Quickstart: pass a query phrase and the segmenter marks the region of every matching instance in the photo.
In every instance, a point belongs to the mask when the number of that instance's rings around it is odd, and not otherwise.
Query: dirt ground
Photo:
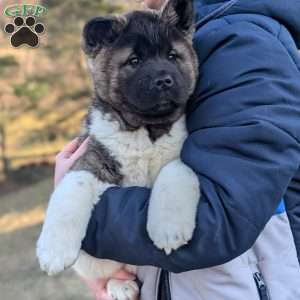
[[[74,274],[70,270],[56,277],[49,277],[40,271],[35,255],[35,244],[40,231],[45,209],[52,187],[52,180],[48,179],[28,187],[0,196],[0,300],[12,300],[16,299],[21,300],[85,300],[92,299],[90,293]]]

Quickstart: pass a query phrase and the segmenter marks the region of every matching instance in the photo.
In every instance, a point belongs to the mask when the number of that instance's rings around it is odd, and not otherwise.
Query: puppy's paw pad
[[[183,224],[179,221],[169,222],[165,219],[155,224],[148,224],[147,228],[149,235],[155,246],[169,254],[174,250],[176,250],[182,246],[187,244],[192,238],[193,232],[195,226],[192,222],[190,223],[183,223]]]
[[[117,300],[136,300],[138,299],[139,289],[136,283],[136,282],[129,280],[120,280],[112,279],[108,281],[107,286],[107,291],[110,296],[112,299]]]

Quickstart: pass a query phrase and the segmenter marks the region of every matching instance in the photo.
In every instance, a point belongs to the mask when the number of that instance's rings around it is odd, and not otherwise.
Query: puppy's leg
[[[42,269],[50,274],[55,274],[60,272],[74,263],[80,253],[81,242],[85,235],[87,227],[94,204],[99,200],[102,193],[109,187],[120,182],[122,177],[119,171],[119,166],[118,162],[111,158],[104,147],[99,143],[95,139],[91,138],[86,153],[76,161],[70,172],[66,174],[53,193],[51,197],[47,211],[46,217],[40,237],[37,244],[37,255]]]
[[[149,204],[148,213],[147,230],[150,237],[154,243],[159,249],[163,249],[168,254],[185,244],[191,239],[195,226],[197,206],[200,196],[200,187],[198,179],[195,173],[180,160],[174,160],[162,168],[154,184]]]
[[[117,262],[109,260],[101,259],[97,259],[87,254],[85,251],[81,250],[78,258],[76,262],[73,267],[74,269],[79,275],[87,280],[93,280],[101,278],[102,279],[107,279],[122,268],[124,264]]]
[[[114,261],[108,260],[102,260],[92,257],[83,251],[81,249],[79,257],[73,267],[78,274],[83,278],[88,281],[98,279],[108,279],[119,270],[122,268],[133,274],[136,274],[136,266],[126,265]],[[136,282],[132,280],[126,280],[110,279],[107,283],[107,292],[113,299],[118,300],[136,300],[138,296],[139,292],[139,288]]]
[[[41,269],[45,271],[50,275],[58,273],[69,267],[74,263],[78,256],[82,241],[84,237],[94,203],[103,192],[112,185],[100,181],[91,173],[87,171],[71,171],[64,177],[55,190],[51,197],[42,231],[37,244],[37,255],[40,263]]]
[[[110,297],[115,300],[137,300],[139,293],[139,288],[137,284],[137,283],[131,280],[124,280],[110,279],[107,284],[107,292]]]

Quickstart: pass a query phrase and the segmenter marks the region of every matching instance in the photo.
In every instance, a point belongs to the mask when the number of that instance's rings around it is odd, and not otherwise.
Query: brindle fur
[[[87,150],[85,154],[81,158],[76,161],[71,170],[74,171],[87,171],[91,173],[98,179],[104,182],[108,182],[113,184],[120,185],[123,177],[120,171],[121,167],[120,163],[119,163],[111,156],[106,148],[100,143],[93,138],[89,142]]]
[[[140,94],[140,97],[151,98],[151,94],[147,95],[147,83],[143,83],[142,79],[134,80],[131,69],[124,67],[124,65],[132,53],[138,52],[140,56],[146,56],[148,63],[148,69],[153,69],[153,73],[169,67],[164,58],[170,49],[175,49],[181,57],[177,62],[177,66],[180,71],[181,77],[178,83],[180,87],[179,91],[185,91],[186,95],[173,95],[174,98],[178,97],[179,101],[192,94],[196,81],[198,68],[196,55],[193,49],[190,33],[185,35],[180,32],[176,26],[170,26],[168,17],[160,14],[149,11],[144,12],[136,11],[118,18],[97,18],[99,22],[110,22],[113,29],[111,35],[113,36],[117,35],[115,27],[121,30],[120,36],[113,44],[106,41],[96,42],[92,48],[88,41],[87,32],[90,24],[88,23],[85,30],[83,40],[83,48],[88,57],[88,60],[94,84],[94,88],[96,97],[94,101],[93,105],[100,106],[111,113],[116,119],[122,123],[124,130],[133,130],[147,125],[148,129],[153,125],[173,124],[184,112],[184,106],[167,116],[160,117],[148,115],[148,116],[138,114],[130,108],[127,104],[129,96],[137,98],[135,93],[137,89]],[[103,37],[103,33],[100,31],[99,35]],[[125,87],[131,85],[130,89]],[[172,16],[171,24],[174,21]],[[95,19],[91,21],[95,23]]]
[[[69,173],[65,176],[52,194],[42,232],[38,242],[37,253],[42,269],[51,274],[56,274],[75,263],[74,269],[85,278],[107,278],[123,267],[130,267],[117,262],[98,260],[79,250],[88,223],[93,205],[101,199],[101,195],[112,185],[127,186],[142,186],[151,187],[152,191],[149,203],[146,229],[154,244],[168,253],[186,244],[192,237],[196,219],[196,210],[200,196],[198,176],[179,159],[180,151],[187,134],[183,115],[188,101],[193,93],[198,75],[197,58],[192,46],[193,19],[192,8],[192,0],[169,0],[161,12],[149,11],[137,11],[118,17],[102,17],[94,18],[86,24],[83,33],[83,48],[87,56],[94,87],[94,96],[84,123],[80,144],[86,136],[90,136],[87,150],[76,162]],[[116,282],[110,279],[107,284],[107,290],[114,299],[137,299],[138,287],[132,281]]]
[[[166,116],[160,117],[149,115],[142,116],[131,109],[127,104],[127,96],[124,87],[128,83],[127,78],[131,76],[131,70],[123,66],[133,52],[150,57],[150,63],[149,68],[153,68],[153,72],[158,72],[158,68],[168,68],[169,66],[162,57],[171,49],[175,49],[180,56],[177,66],[182,77],[178,80],[179,90],[186,90],[185,95],[173,95],[185,104],[193,92],[197,76],[197,60],[192,45],[192,37],[193,28],[190,16],[192,12],[190,6],[187,7],[186,16],[180,18],[172,5],[167,5],[161,12],[147,11],[135,11],[118,17],[98,18],[92,19],[85,27],[83,35],[83,49],[87,56],[94,84],[94,97],[85,121],[85,137],[89,134],[88,129],[91,124],[90,113],[95,109],[110,115],[111,119],[118,121],[122,130],[127,131],[133,131],[145,126],[150,138],[154,142],[163,135],[168,133],[173,123],[184,113],[185,105],[181,106],[170,114]],[[123,175],[120,171],[121,165],[100,142],[91,137],[87,151],[75,164],[71,170],[86,170],[95,175],[99,180],[115,184],[121,184]],[[99,28],[92,27],[95,22],[106,23],[103,31]],[[100,30],[96,39],[91,41],[91,31]],[[145,85],[142,90],[141,97],[147,97],[147,88]],[[186,1],[177,1],[179,6]],[[177,9],[184,9],[183,6]]]

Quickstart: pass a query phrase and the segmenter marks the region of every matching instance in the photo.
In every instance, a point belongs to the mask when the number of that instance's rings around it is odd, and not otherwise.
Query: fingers
[[[106,289],[106,284],[107,280],[98,279],[94,280],[87,280],[83,278],[81,278],[86,284],[95,296],[96,300],[112,300],[112,298],[107,294]]]
[[[113,278],[115,279],[124,280],[135,280],[136,276],[130,273],[125,270],[124,271],[123,269],[119,271],[115,274],[114,274]]]
[[[72,160],[76,160],[80,157],[86,152],[90,138],[89,136],[88,138],[86,138],[78,148],[72,153],[71,158]]]
[[[85,283],[91,290],[95,291],[99,290],[100,291],[105,288],[106,284],[107,281],[105,280],[98,279],[92,280],[88,280],[84,278],[81,278],[84,283],[85,281]]]
[[[107,291],[104,291],[95,295],[96,299],[97,300],[114,300],[105,292]]]
[[[67,153],[73,153],[78,147],[78,141],[79,141],[78,137],[74,139],[70,142],[63,148],[62,152]]]
[[[106,289],[107,279],[105,280],[101,279],[89,280],[82,278],[81,278],[93,293],[96,299],[97,300],[112,300],[112,299],[107,293]],[[123,269],[113,275],[112,278],[120,280],[135,280],[135,276],[132,274]]]
[[[79,139],[78,137],[74,139],[66,145],[65,146],[62,151],[57,154],[56,158],[58,159],[62,158],[66,159],[70,158],[74,156],[74,160],[75,160],[81,156],[86,150],[87,148],[88,142],[90,139],[89,137],[84,140],[79,147],[79,144],[78,146]]]
[[[56,156],[56,160],[58,160],[64,158],[69,158],[72,154],[78,147],[78,138],[76,138],[74,139],[66,145],[64,147]]]
[[[159,9],[165,1],[163,0],[145,0],[144,3],[146,6],[147,7],[153,9]]]

